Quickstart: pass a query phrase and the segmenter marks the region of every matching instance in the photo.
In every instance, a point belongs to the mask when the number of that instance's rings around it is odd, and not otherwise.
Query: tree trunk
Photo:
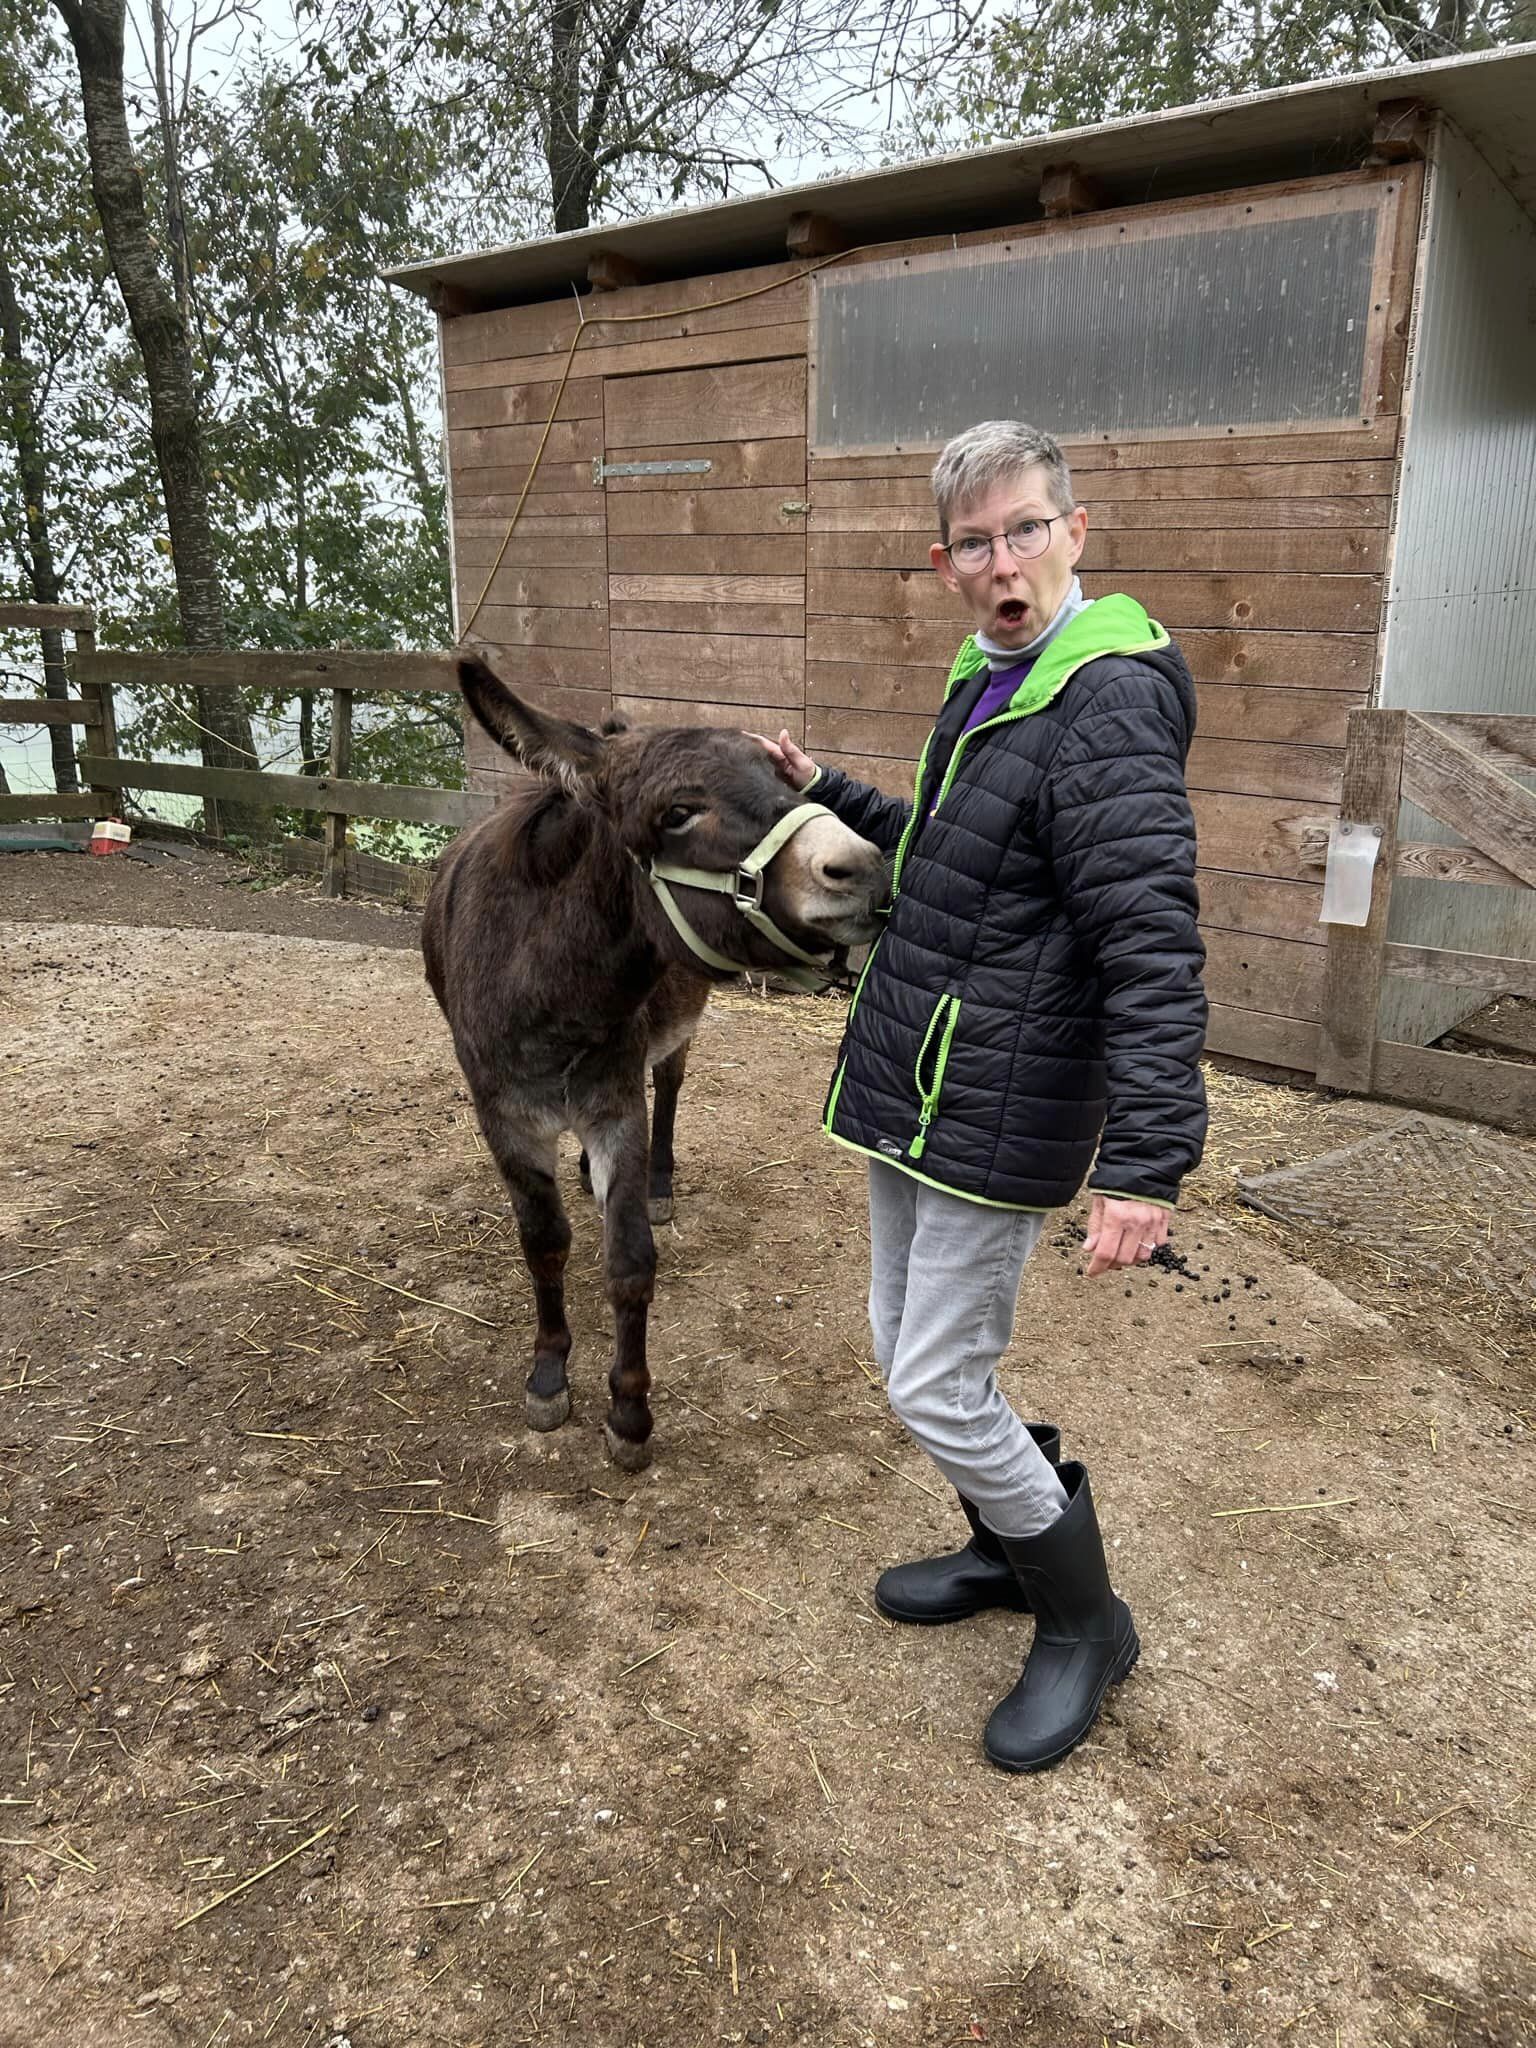
[[[583,146],[581,79],[585,0],[555,0],[550,19],[550,84],[546,139],[546,156],[551,182],[554,230],[557,234],[587,227],[596,170]]]
[[[62,602],[47,511],[47,464],[41,426],[34,407],[35,376],[25,354],[21,315],[5,251],[0,250],[0,361],[4,361],[0,388],[16,458],[28,571],[34,602],[53,606]],[[61,702],[71,694],[61,631],[50,629],[41,632],[45,697]],[[55,788],[58,793],[77,793],[79,785],[69,726],[50,726],[49,732]]]
[[[556,233],[588,227],[598,179],[600,153],[612,153],[609,120],[631,43],[645,15],[646,0],[627,0],[621,14],[604,16],[589,0],[555,0],[550,19],[550,83],[545,146]],[[584,81],[590,94],[584,112],[582,102]],[[583,81],[583,60],[588,60],[589,78]]]
[[[225,646],[223,595],[210,512],[207,474],[191,346],[186,326],[158,267],[125,108],[123,74],[124,0],[55,0],[74,47],[79,68],[93,193],[110,259],[145,368],[153,445],[162,485],[184,645],[194,651],[218,651]],[[251,769],[256,763],[249,717],[237,691],[198,688],[196,695],[202,755],[207,766]],[[261,807],[225,802],[220,807],[224,827],[255,838],[270,834],[271,819]],[[219,814],[207,804],[209,823]]]

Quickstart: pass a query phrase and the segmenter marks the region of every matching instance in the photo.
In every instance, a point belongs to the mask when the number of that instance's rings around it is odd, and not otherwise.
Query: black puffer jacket
[[[1090,1185],[1105,1192],[1170,1204],[1201,1153],[1207,1119],[1200,1063],[1207,1015],[1197,914],[1195,829],[1183,777],[1195,720],[1195,690],[1179,650],[1130,598],[1109,597],[1087,607],[1045,649],[1008,711],[956,743],[988,679],[982,656],[967,642],[918,771],[917,810],[828,768],[807,792],[897,858],[892,909],[854,996],[824,1118],[832,1137],[966,1198],[1003,1207],[1050,1208],[1070,1201],[1099,1154]]]

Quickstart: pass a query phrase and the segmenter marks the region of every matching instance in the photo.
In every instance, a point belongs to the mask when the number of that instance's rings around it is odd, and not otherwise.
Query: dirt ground
[[[575,1416],[552,1438],[521,1423],[530,1304],[510,1222],[401,915],[68,856],[0,865],[0,1872],[0,2044],[341,2048],[1025,2043],[1048,2048],[1463,2048],[1536,2043],[1535,1366],[1527,1328],[1437,1309],[1237,1208],[1232,1169],[1327,1148],[1383,1114],[1215,1075],[1213,1146],[1178,1224],[1184,1270],[1086,1282],[1070,1216],[1051,1228],[1028,1274],[1005,1380],[1023,1411],[1055,1418],[1086,1461],[1145,1653],[1088,1744],[1052,1774],[1009,1780],[981,1761],[979,1729],[1027,1649],[1027,1622],[1000,1615],[932,1632],[892,1628],[870,1606],[877,1568],[956,1537],[957,1515],[884,1408],[867,1353],[862,1172],[815,1128],[840,1014],[835,1001],[728,994],[707,1013],[680,1113],[678,1197],[653,1324],[658,1461],[636,1481],[606,1462],[598,1231],[568,1155]]]

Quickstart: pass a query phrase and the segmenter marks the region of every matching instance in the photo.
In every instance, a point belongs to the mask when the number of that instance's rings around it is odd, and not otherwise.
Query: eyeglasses
[[[1053,515],[1047,518],[1031,518],[1020,521],[1001,534],[986,536],[969,536],[949,545],[945,550],[958,574],[975,576],[989,569],[994,561],[995,542],[1004,540],[1014,561],[1022,562],[1037,558],[1046,551],[1050,543],[1052,526],[1064,515]]]

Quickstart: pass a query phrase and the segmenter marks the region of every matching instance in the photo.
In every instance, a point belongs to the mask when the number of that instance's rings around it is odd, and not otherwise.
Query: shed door
[[[804,741],[806,510],[806,364],[794,358],[605,379],[603,413],[611,673],[614,706],[640,722],[787,729]],[[625,475],[628,464],[669,464],[666,470]]]

